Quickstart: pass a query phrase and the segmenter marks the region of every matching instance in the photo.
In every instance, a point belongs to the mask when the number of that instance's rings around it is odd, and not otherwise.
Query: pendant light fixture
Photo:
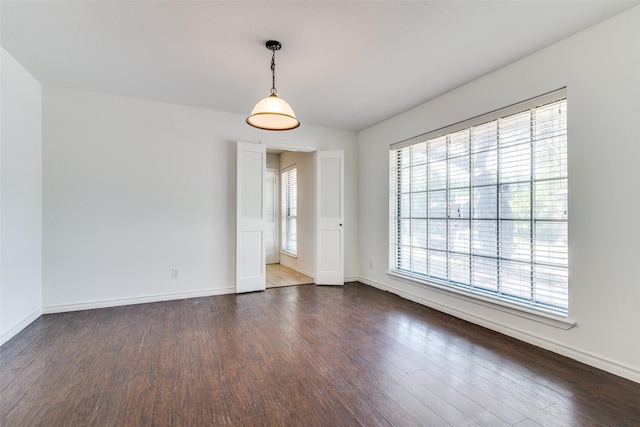
[[[272,51],[271,69],[272,73],[272,87],[269,96],[259,101],[252,110],[251,115],[245,120],[248,124],[257,128],[267,130],[288,130],[297,128],[300,124],[288,103],[276,95],[277,91],[275,87],[275,51],[281,49],[281,43],[273,40],[266,41],[266,48]]]

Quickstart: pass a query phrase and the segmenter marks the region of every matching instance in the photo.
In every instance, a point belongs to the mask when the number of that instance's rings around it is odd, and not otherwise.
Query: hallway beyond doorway
[[[280,264],[266,264],[266,289],[270,288],[291,286],[307,284],[313,284],[314,282],[313,278],[307,276],[302,273]]]

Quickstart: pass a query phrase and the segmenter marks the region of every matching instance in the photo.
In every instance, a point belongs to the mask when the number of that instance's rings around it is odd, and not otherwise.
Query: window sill
[[[534,321],[565,330],[570,329],[576,325],[576,322],[560,315],[539,311],[517,304],[486,297],[478,293],[451,288],[434,282],[417,278],[391,271],[387,271],[387,275],[394,279],[411,284],[419,284],[428,286],[430,290],[468,302]]]
[[[297,254],[289,253],[291,252],[280,251],[280,254],[292,258],[296,259],[298,258]]]

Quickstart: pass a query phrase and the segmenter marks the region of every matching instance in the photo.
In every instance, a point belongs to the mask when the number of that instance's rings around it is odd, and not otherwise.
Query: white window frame
[[[429,285],[486,301],[494,301],[535,313],[544,313],[566,318],[568,314],[568,241],[566,87],[559,90],[395,144],[390,146],[390,230],[389,273],[400,278]],[[530,230],[529,237],[518,231],[518,248],[523,247],[522,240],[531,248],[524,247],[525,259],[505,255],[508,243],[503,243],[500,233],[510,221]],[[540,136],[541,119],[535,118],[558,105],[558,116],[547,112],[554,122],[546,125],[555,132],[552,136],[558,147],[559,156],[546,154],[546,162],[535,154],[548,138]],[[473,166],[477,154],[495,151],[495,182],[488,185],[474,183],[479,169]],[[512,165],[500,160],[514,146],[522,148],[519,161],[530,178],[511,180],[501,177],[501,169],[506,177]],[[524,117],[530,117],[530,140],[518,139],[516,143],[510,142],[499,130]],[[501,217],[502,206],[512,205],[514,195],[521,187],[528,200],[527,212],[521,218]],[[485,242],[480,239],[474,242],[474,234],[480,235],[476,228],[482,224],[493,224],[495,239],[495,254],[487,255]],[[476,208],[479,192],[488,188],[494,196],[494,217],[482,217],[482,209]],[[495,148],[480,148],[480,139],[474,139],[474,130],[490,128],[495,121]],[[468,152],[458,155],[454,148],[460,135],[469,135]],[[484,268],[492,273],[495,268],[495,284],[487,285],[489,279],[481,279]],[[446,154],[441,160],[431,160],[437,149]],[[553,235],[553,244],[542,240],[543,232]],[[461,194],[467,205],[454,203],[456,195]],[[444,181],[444,186],[431,191],[429,185]],[[465,175],[467,182],[457,185],[457,177]],[[442,170],[445,178],[438,181],[435,173]],[[510,283],[514,276],[519,276],[517,284]],[[457,236],[458,232],[458,228],[463,230],[461,240]],[[546,193],[540,188],[554,188]],[[562,194],[563,200],[559,202],[557,194]],[[516,275],[511,268],[519,269]]]
[[[297,205],[298,201],[297,192],[297,165],[295,164],[281,170],[281,217],[282,221],[281,226],[281,253],[295,257],[297,256]]]

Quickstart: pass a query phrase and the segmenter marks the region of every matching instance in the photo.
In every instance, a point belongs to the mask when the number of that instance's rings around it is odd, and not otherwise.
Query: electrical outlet
[[[171,277],[172,279],[176,279],[179,278],[179,273],[180,273],[178,268],[172,268],[171,271]]]
[[[373,261],[369,261],[368,266],[368,267],[370,270],[373,269]]]

